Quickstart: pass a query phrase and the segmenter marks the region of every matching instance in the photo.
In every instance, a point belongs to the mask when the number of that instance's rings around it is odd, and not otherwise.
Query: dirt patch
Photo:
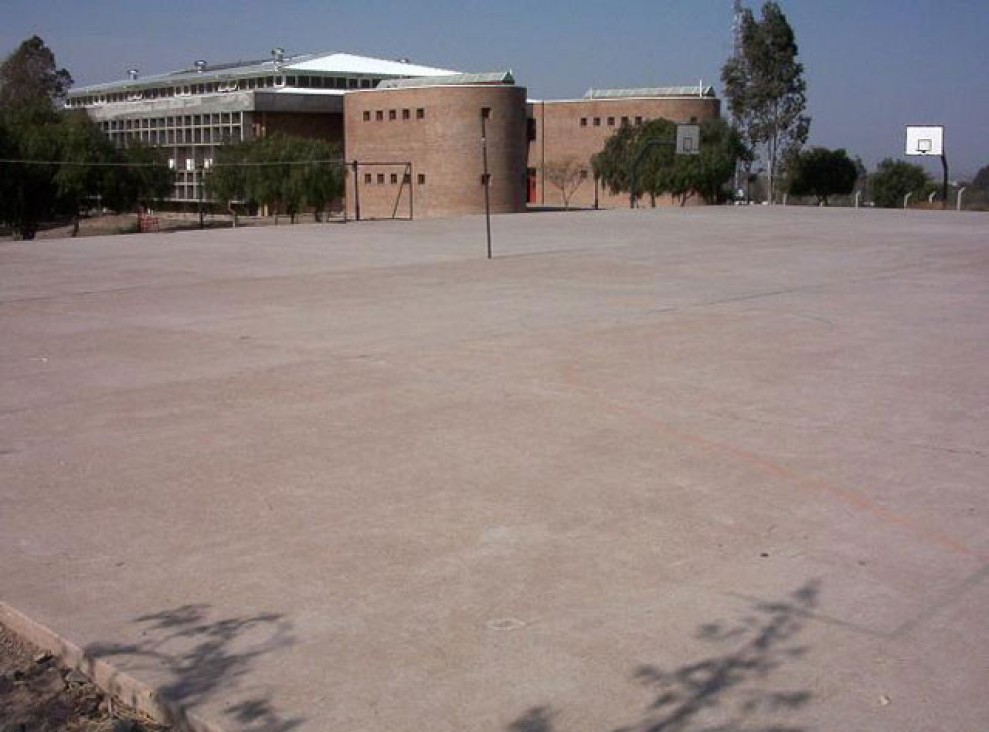
[[[104,693],[79,672],[66,668],[49,654],[26,642],[0,624],[0,732],[158,732],[168,728],[153,722]]]

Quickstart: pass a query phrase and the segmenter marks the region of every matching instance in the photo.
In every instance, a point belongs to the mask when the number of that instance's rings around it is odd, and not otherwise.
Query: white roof
[[[446,69],[425,66],[399,61],[387,60],[342,53],[335,53],[326,55],[319,55],[293,64],[290,59],[286,59],[285,68],[300,71],[318,71],[363,74],[372,74],[406,76],[438,76],[455,74],[459,72]]]

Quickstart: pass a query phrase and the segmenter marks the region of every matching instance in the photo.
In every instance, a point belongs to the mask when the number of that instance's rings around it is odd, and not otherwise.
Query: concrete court
[[[989,721],[989,217],[975,213],[725,208],[520,215],[494,219],[496,260],[484,261],[483,219],[324,225],[0,245],[0,600],[192,711],[190,718],[223,730],[342,730],[532,732],[834,730],[983,732]]]

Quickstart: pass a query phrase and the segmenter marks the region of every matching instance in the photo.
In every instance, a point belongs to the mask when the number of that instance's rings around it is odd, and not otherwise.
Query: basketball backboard
[[[940,156],[944,154],[943,147],[943,126],[906,126],[906,146],[905,153],[909,156]]]
[[[700,153],[700,126],[693,124],[683,124],[677,125],[676,136],[676,154],[685,155],[696,155]]]

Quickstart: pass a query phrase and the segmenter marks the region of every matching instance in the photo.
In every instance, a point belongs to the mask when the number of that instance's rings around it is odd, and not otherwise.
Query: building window
[[[370,79],[361,79],[360,83],[360,87],[363,88],[372,88],[372,84]]]
[[[636,116],[635,119],[635,125],[642,125],[644,119],[640,116]]]
[[[491,118],[491,107],[482,107],[481,112],[481,117],[486,120]]]
[[[586,127],[589,120],[585,117],[581,117],[583,118],[580,118],[580,126],[582,127]]]
[[[630,120],[628,116],[623,116],[621,119],[621,126],[628,126],[630,122]]]
[[[692,124],[696,124],[697,122],[697,118],[696,116],[692,116],[691,118],[690,116],[690,123]]]
[[[297,77],[293,76],[286,76],[286,85],[294,88],[297,84]]]
[[[369,186],[372,182],[372,174],[370,173],[365,173],[364,178],[364,183]]]
[[[363,114],[363,121],[370,121],[371,116],[370,111],[364,111]]]
[[[384,184],[385,182],[385,176],[383,173],[379,173],[378,175],[377,173],[377,183],[380,184]]]
[[[381,121],[384,119],[383,112],[382,110],[377,110],[375,113],[375,118],[377,121]]]
[[[610,128],[611,127],[615,126],[615,117],[609,116],[607,119],[607,124]]]
[[[594,117],[593,120],[593,125],[596,127],[600,127],[601,123],[601,118],[599,117]]]
[[[348,78],[348,88],[357,88],[358,86],[358,80],[355,78]]]
[[[420,119],[420,120],[425,118],[425,109],[423,108],[417,108],[416,113],[416,119]]]
[[[393,109],[394,110],[389,110],[389,121],[393,121],[397,119],[397,111]]]
[[[418,185],[425,185],[426,183],[426,175],[423,173],[419,173],[417,176],[417,181]]]
[[[397,184],[398,182],[398,174],[396,173],[391,173],[390,178],[390,183],[393,184]]]
[[[409,120],[411,117],[411,110],[409,109],[403,109],[402,112],[402,119],[405,120]]]

